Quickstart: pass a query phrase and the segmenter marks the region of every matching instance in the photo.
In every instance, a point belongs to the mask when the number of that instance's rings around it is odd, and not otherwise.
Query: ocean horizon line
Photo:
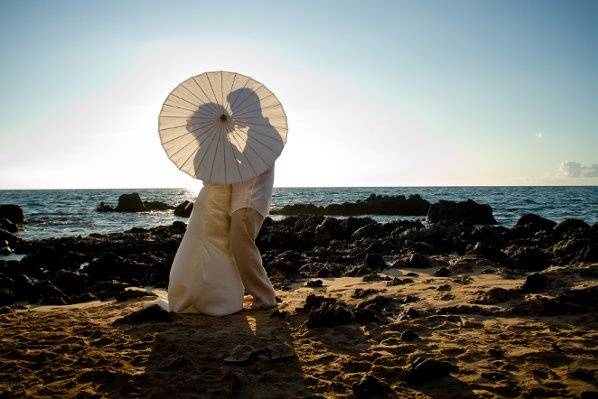
[[[577,184],[575,185],[403,185],[355,186],[274,186],[273,188],[295,189],[334,188],[351,188],[366,189],[371,188],[375,189],[386,188],[475,188],[523,188],[527,187],[534,188],[594,188],[598,186],[594,184]],[[7,191],[48,191],[91,190],[152,190],[156,189],[179,190],[185,189],[189,190],[196,189],[189,187],[102,187],[92,188],[86,187],[78,188],[0,188],[0,192]]]

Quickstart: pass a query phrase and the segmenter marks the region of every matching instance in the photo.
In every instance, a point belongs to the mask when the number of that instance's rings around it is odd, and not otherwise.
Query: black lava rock
[[[102,201],[96,208],[96,211],[99,212],[111,212],[115,211],[114,207],[113,206]]]
[[[434,274],[434,276],[439,277],[447,277],[451,275],[452,273],[449,268],[445,267],[447,266],[441,266]]]
[[[425,268],[429,266],[430,264],[429,258],[419,253],[412,253],[412,255],[411,253],[405,262],[404,261],[404,266],[410,268]]]
[[[356,288],[352,295],[352,298],[360,299],[369,296],[378,292],[378,290],[377,289],[369,288],[365,289],[361,288]]]
[[[449,362],[430,358],[418,357],[405,369],[405,377],[408,384],[418,385],[436,380],[442,378],[450,376],[451,373],[459,371],[458,367]]]
[[[488,204],[480,204],[472,200],[458,202],[441,200],[434,204],[430,205],[427,215],[428,220],[433,223],[444,222],[465,222],[473,224],[498,224],[493,216],[492,209]]]
[[[553,229],[556,234],[560,236],[573,231],[578,230],[587,230],[591,227],[587,223],[581,220],[577,219],[566,219],[557,224]]]
[[[321,296],[321,295],[310,294],[306,298],[305,303],[301,311],[308,313],[307,328],[322,327],[332,327],[337,325],[348,324],[354,322],[354,316],[351,308],[346,304],[334,298]]]
[[[75,271],[60,269],[55,275],[53,281],[56,286],[68,295],[78,294],[84,291],[88,286],[88,277],[86,274]]]
[[[352,388],[355,398],[362,399],[366,399],[385,398],[389,396],[392,391],[389,385],[374,376],[370,374],[366,374],[360,381],[353,384]]]
[[[6,218],[0,218],[0,229],[2,229],[11,233],[15,233],[19,230],[17,224]]]
[[[22,224],[26,221],[21,207],[15,204],[0,204],[0,218],[5,218],[9,220],[15,224]]]
[[[408,329],[401,333],[400,338],[403,341],[408,342],[413,341],[419,338],[418,334],[412,330]]]
[[[145,207],[138,193],[133,193],[129,194],[123,194],[119,197],[117,206],[114,210],[121,212],[140,212],[145,210]]]
[[[383,270],[387,268],[387,264],[383,258],[380,254],[372,253],[368,253],[366,256],[365,260],[365,264],[369,269],[376,270]]]
[[[549,278],[545,275],[537,273],[534,273],[527,276],[526,280],[522,287],[523,290],[528,291],[538,291],[547,288],[549,282]]]
[[[341,222],[335,218],[327,217],[315,228],[315,238],[316,242],[321,244],[325,244],[329,242],[334,239],[343,240],[346,236],[346,232]]]
[[[354,316],[352,310],[345,304],[341,302],[323,302],[318,308],[314,309],[309,312],[307,322],[306,324],[308,328],[323,327],[332,327],[340,325],[352,323],[354,320]]]
[[[187,200],[184,201],[184,202],[176,206],[174,210],[174,214],[175,216],[184,217],[190,217],[191,213],[193,209],[193,203]]]
[[[528,231],[535,232],[542,230],[548,231],[554,228],[556,224],[554,221],[547,219],[535,214],[525,214],[518,220],[514,227],[517,228],[526,228]]]
[[[287,205],[279,209],[272,210],[272,214],[293,215],[363,215],[367,214],[390,215],[425,215],[430,205],[430,203],[417,194],[406,197],[402,195],[394,196],[388,196],[372,194],[365,200],[359,200],[353,203],[347,202],[340,204],[331,204],[324,207],[311,204],[299,204]]]
[[[161,201],[143,201],[144,209],[146,211],[164,211],[169,210],[174,208],[174,207]]]
[[[317,280],[311,280],[306,282],[305,285],[307,287],[315,288],[319,288],[323,287],[323,281],[319,279]]]

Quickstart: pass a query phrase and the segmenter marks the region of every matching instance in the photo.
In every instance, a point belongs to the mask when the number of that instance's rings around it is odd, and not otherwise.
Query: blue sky
[[[197,186],[198,182],[178,171],[161,150],[157,132],[157,115],[168,92],[186,78],[210,70],[233,70],[264,82],[281,99],[289,119],[289,140],[277,163],[275,186],[504,185],[598,184],[598,1],[390,1],[386,2],[314,1],[193,2],[175,1],[3,1],[0,5],[0,101],[0,188],[151,187]]]

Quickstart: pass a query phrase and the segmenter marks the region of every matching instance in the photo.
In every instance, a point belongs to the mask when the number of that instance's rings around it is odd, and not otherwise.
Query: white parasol
[[[162,107],[159,117],[159,132],[161,143],[169,158],[178,168],[193,177],[212,184],[229,184],[250,179],[268,170],[279,156],[287,140],[287,118],[282,106],[274,94],[262,84],[247,76],[238,73],[222,71],[204,73],[190,78],[177,86],[167,97]]]

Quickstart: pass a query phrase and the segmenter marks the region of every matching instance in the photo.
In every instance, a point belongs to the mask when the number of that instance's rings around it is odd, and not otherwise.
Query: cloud
[[[593,164],[590,166],[584,165],[578,162],[569,161],[565,161],[560,164],[559,169],[565,176],[573,178],[587,178],[598,177],[598,164]]]
[[[534,136],[539,139],[542,139],[543,137],[543,133],[541,132],[537,132],[533,134],[535,135]]]

